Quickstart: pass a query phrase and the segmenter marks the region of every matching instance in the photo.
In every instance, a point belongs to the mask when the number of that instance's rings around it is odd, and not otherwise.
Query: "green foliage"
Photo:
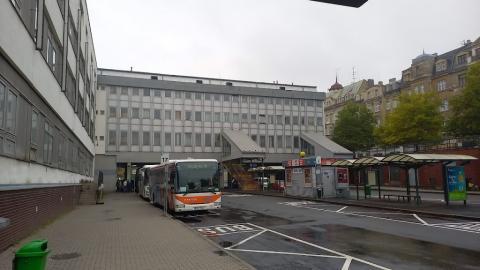
[[[447,124],[447,129],[450,134],[457,136],[480,135],[480,61],[470,66],[466,78],[466,86],[461,94],[451,99],[450,103],[451,115]]]
[[[361,150],[365,150],[373,146],[374,142],[373,137],[373,132],[376,121],[372,112],[363,104],[361,104],[350,102],[338,113],[338,118],[335,124],[335,127],[333,131],[333,140],[339,144],[354,152]]]
[[[440,101],[435,91],[426,93],[410,94],[406,93],[402,94],[399,99],[399,104],[397,108],[388,115],[384,124],[375,130],[375,136],[380,144],[387,145],[419,144],[424,143],[432,143],[439,142],[442,137],[443,117],[439,111]]]

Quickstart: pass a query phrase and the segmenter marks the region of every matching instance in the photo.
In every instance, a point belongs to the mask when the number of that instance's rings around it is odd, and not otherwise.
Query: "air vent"
[[[279,89],[282,90],[286,90],[286,88],[284,86],[280,86]]]
[[[201,80],[196,80],[196,83],[201,84],[203,84],[203,81]]]
[[[231,82],[226,82],[226,85],[229,86],[233,86],[233,83]]]
[[[152,75],[151,78],[153,80],[158,80],[158,76]]]

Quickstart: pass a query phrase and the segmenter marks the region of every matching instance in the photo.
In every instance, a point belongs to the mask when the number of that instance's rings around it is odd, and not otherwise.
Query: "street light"
[[[320,2],[338,5],[353,7],[357,8],[360,7],[368,1],[369,0],[309,0],[311,1]]]

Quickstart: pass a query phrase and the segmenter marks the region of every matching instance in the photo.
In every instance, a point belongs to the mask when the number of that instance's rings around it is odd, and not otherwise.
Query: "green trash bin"
[[[371,186],[367,186],[369,185],[365,186],[365,196],[371,196]]]
[[[13,263],[13,270],[44,270],[46,265],[47,257],[50,250],[48,250],[48,240],[35,240],[26,244],[16,251],[15,256]]]

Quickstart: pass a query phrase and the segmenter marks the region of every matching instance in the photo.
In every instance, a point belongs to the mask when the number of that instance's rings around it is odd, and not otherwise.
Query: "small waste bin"
[[[317,198],[319,199],[323,198],[323,188],[317,188]]]
[[[15,256],[13,263],[13,270],[44,270],[46,265],[47,257],[50,250],[47,249],[48,245],[48,240],[35,240],[26,244],[16,251]]]
[[[371,186],[367,186],[369,185],[365,186],[365,196],[371,196]]]

